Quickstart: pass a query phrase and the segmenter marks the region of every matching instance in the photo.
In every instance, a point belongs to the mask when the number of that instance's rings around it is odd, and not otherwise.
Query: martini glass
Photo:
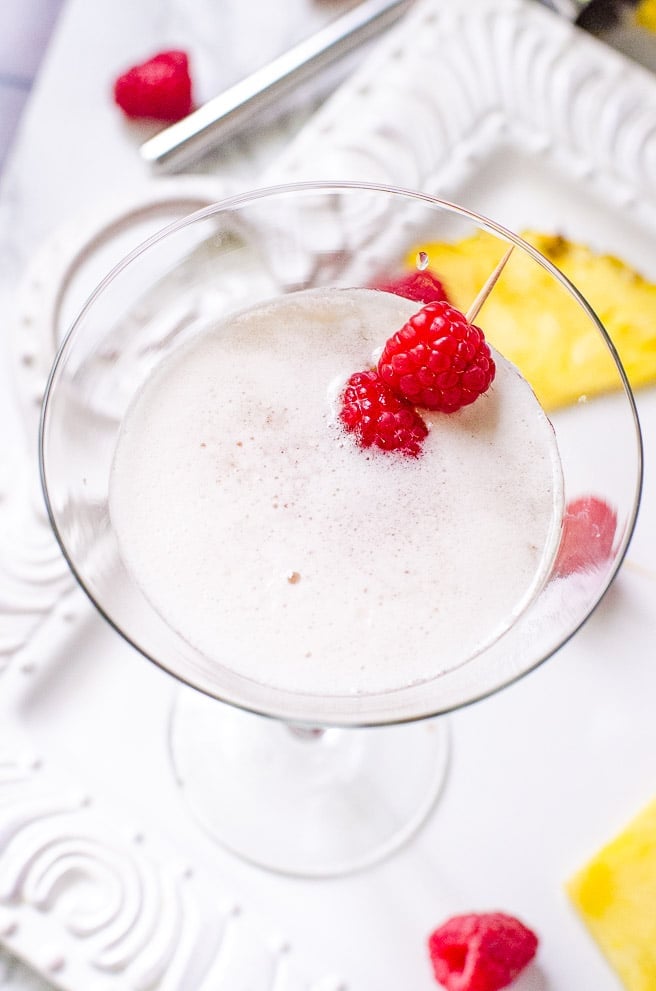
[[[173,766],[183,794],[201,823],[218,841],[247,860],[280,872],[305,876],[329,876],[360,869],[398,848],[428,816],[444,781],[448,757],[446,713],[498,691],[528,673],[559,649],[585,622],[606,591],[622,562],[636,519],[642,480],[641,436],[632,394],[612,343],[589,305],[548,259],[511,232],[463,208],[420,193],[368,183],[310,182],[258,190],[232,197],[170,225],[137,248],[108,274],[83,307],[56,356],[43,405],[40,438],[41,477],[52,528],[76,578],[100,613],[125,640],[179,681],[169,737]],[[571,319],[607,384],[608,395],[589,402],[582,389],[577,401],[550,413],[561,459],[565,500],[593,497],[610,507],[617,520],[612,544],[600,558],[576,564],[567,574],[557,565],[548,570],[524,601],[475,649],[465,641],[444,661],[438,641],[431,645],[431,676],[400,681],[390,688],[329,691],[276,683],[274,655],[260,676],[245,675],[217,643],[200,648],[188,631],[181,632],[135,581],[122,556],[110,509],[110,474],[123,418],[151,373],[177,347],[256,302],[307,289],[369,287],[400,273],[412,244],[453,241],[482,234],[498,243],[498,257],[514,244],[514,260],[555,292],[565,320]],[[521,372],[538,391],[532,370],[550,361],[543,335],[529,320],[523,330]],[[228,600],[237,593],[228,582],[222,593]],[[473,575],[458,576],[466,592]],[[355,638],[354,657],[367,646]],[[316,609],[331,608],[318,595]],[[476,320],[485,330],[485,308]],[[248,651],[249,622],[242,633]],[[169,525],[185,526],[184,514]],[[419,252],[418,267],[431,261]]]

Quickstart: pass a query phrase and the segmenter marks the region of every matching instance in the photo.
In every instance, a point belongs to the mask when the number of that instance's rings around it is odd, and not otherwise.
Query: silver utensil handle
[[[569,20],[574,21],[582,14],[585,9],[591,5],[591,0],[539,0],[545,5],[549,7],[557,13]]]
[[[365,0],[313,35],[202,106],[180,121],[164,129],[141,146],[141,156],[150,165],[160,170],[173,171],[236,131],[251,117],[276,100],[284,93],[335,59],[347,53],[371,36],[390,25],[404,13],[414,0]]]

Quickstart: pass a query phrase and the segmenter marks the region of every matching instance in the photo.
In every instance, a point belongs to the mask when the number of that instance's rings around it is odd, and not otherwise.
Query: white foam
[[[178,350],[158,367],[129,410],[119,437],[111,480],[110,511],[125,563],[155,608],[175,629],[209,657],[260,682],[290,690],[326,694],[387,691],[431,678],[461,663],[504,631],[542,586],[557,545],[563,501],[560,465],[553,430],[530,389],[511,364],[498,357],[496,379],[488,394],[454,415],[427,414],[430,430],[421,458],[362,451],[336,425],[334,396],[351,372],[367,367],[374,352],[418,305],[372,290],[314,291],[258,305]]]

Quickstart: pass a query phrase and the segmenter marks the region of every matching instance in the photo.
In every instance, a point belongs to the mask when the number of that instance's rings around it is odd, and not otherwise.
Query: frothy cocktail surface
[[[432,678],[461,663],[507,628],[541,587],[557,546],[562,512],[562,479],[553,430],[530,389],[512,366],[499,356],[495,381],[489,393],[455,414],[425,414],[430,430],[420,458],[361,449],[338,426],[335,401],[348,375],[369,365],[377,348],[419,308],[417,303],[372,290],[312,290],[259,305],[206,332],[162,361],[134,401],[120,430],[110,486],[110,511],[125,564],[156,610],[187,640],[213,660],[262,683],[293,691],[335,695],[389,691]]]

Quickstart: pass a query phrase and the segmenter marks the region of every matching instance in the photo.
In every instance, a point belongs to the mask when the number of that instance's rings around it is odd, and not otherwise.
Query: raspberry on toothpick
[[[488,279],[471,306],[466,317],[442,298],[434,299],[412,316],[386,343],[376,368],[358,372],[350,377],[340,397],[339,419],[344,428],[354,435],[361,448],[374,446],[386,451],[397,451],[417,457],[429,429],[415,407],[446,413],[452,413],[471,403],[487,390],[494,379],[495,365],[482,331],[472,323],[497,280],[512,251],[511,247]],[[441,294],[441,283],[436,280]]]
[[[386,342],[377,367],[382,380],[397,394],[416,406],[439,412],[452,413],[473,402],[490,387],[495,375],[495,364],[481,329],[473,325],[474,320],[495,284],[512,251],[512,246],[506,253],[475,299],[466,316],[445,301],[437,301],[428,304],[410,318],[404,326]]]
[[[342,394],[339,418],[345,429],[355,435],[360,447],[374,446],[386,451],[400,451],[408,455],[417,456],[420,452],[421,444],[428,431],[424,421],[411,405],[393,393],[380,378],[375,369],[354,373],[349,379]]]
[[[481,330],[467,322],[462,313],[443,301],[428,304],[410,318],[405,325],[386,342],[377,367],[381,378],[394,393],[416,406],[434,411],[452,413],[471,403],[489,388],[494,378],[495,365]]]

